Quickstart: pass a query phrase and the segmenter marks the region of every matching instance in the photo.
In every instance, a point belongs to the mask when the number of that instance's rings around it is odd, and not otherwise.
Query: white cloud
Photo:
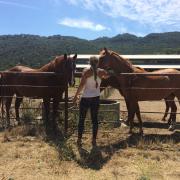
[[[94,0],[66,0],[69,4],[76,5],[82,4],[85,8],[90,10],[91,9],[95,9],[96,5],[96,1]]]
[[[70,4],[86,8],[86,9],[100,11],[105,14],[114,18],[122,17],[126,18],[130,20],[137,21],[140,23],[158,27],[167,25],[170,26],[176,26],[180,27],[180,12],[179,14],[180,6],[180,0],[102,0],[65,0]]]
[[[93,22],[88,20],[80,19],[76,19],[68,18],[69,17],[61,19],[58,22],[58,24],[70,27],[85,29],[87,29],[95,31],[110,30],[110,29],[100,24],[96,24]]]
[[[9,6],[17,6],[18,7],[31,9],[35,10],[39,10],[39,8],[25,4],[14,2],[6,1],[2,1],[0,0],[0,4],[6,5]]]

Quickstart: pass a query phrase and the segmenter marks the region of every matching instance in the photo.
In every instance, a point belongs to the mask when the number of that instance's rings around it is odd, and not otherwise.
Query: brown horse
[[[168,113],[170,108],[171,108],[171,112],[168,120],[168,124],[170,125],[173,117],[173,113],[175,112],[177,108],[174,100],[175,97],[174,94],[172,94],[166,98],[165,99],[165,104],[166,106],[164,115],[162,119],[162,121],[166,121],[166,117],[167,117],[169,113]],[[121,85],[117,78],[115,77],[117,76],[111,76],[107,79],[103,79],[101,83],[101,91],[105,89],[106,87],[110,86],[116,89],[118,89],[120,94],[122,95],[121,89]],[[134,69],[136,73],[139,73],[148,72],[146,71],[142,68],[138,67],[134,67]],[[139,109],[138,110],[137,112],[136,110],[136,115],[138,119],[139,123],[142,123],[141,117]],[[153,71],[157,73],[160,72],[161,72],[161,70],[157,70],[159,71]],[[126,102],[126,106],[128,106],[128,102],[124,101]],[[126,121],[127,125],[128,124],[130,123]]]
[[[116,74],[116,78],[117,78],[121,85],[121,92],[125,99],[125,100],[128,104],[127,103],[128,113],[128,120],[130,123],[130,132],[132,132],[133,124],[133,119],[135,114],[139,109],[138,101],[157,100],[159,100],[164,99],[173,94],[177,97],[180,102],[180,84],[178,83],[179,79],[180,78],[176,75],[173,74],[180,74],[179,70],[171,69],[166,69],[159,71],[159,75],[153,75],[154,71],[151,73],[152,75],[144,75],[143,73],[139,73],[139,75],[132,73],[135,73],[134,67],[131,62],[127,59],[124,58],[116,53],[112,51],[108,51],[106,48],[100,52],[99,63],[99,67],[102,68],[106,69],[111,68],[114,72]],[[175,122],[176,120],[176,114],[174,113],[172,115],[172,121]],[[140,124],[140,132],[142,133],[143,132],[142,128],[142,124]],[[176,112],[176,108],[174,107],[173,112],[175,112]],[[123,73],[129,73],[125,75],[120,74]]]
[[[16,94],[16,101],[15,105],[16,109],[16,117],[19,122],[19,107],[23,97],[31,97],[42,98],[44,103],[45,113],[46,117],[45,122],[46,133],[49,129],[49,109],[51,99],[53,104],[53,120],[52,122],[53,130],[56,131],[56,124],[55,119],[57,114],[57,110],[59,103],[66,88],[66,84],[73,85],[75,82],[75,78],[74,74],[75,70],[75,61],[78,55],[74,55],[74,57],[69,57],[65,54],[61,56],[58,56],[53,60],[49,63],[38,69],[33,69],[28,67],[22,66],[16,66],[10,69],[6,72],[1,74],[1,83],[6,86],[1,89],[2,96],[5,96],[5,101],[7,116],[7,124],[9,127],[10,123],[9,111],[11,104],[13,95]]]

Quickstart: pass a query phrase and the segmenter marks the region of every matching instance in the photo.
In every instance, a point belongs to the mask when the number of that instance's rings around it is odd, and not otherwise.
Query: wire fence
[[[45,82],[45,85],[35,85],[34,86],[33,81],[26,84],[20,84],[16,83],[12,84],[5,79],[3,75],[8,74],[19,75],[16,77],[14,77],[14,79],[19,77],[23,74],[26,78],[33,77],[34,79],[41,78],[46,80],[47,79],[43,77],[51,77],[55,76],[57,77],[61,76],[62,78],[63,74],[50,72],[35,73],[9,72],[1,72],[0,89],[0,93],[1,91],[0,97],[2,100],[2,106],[4,105],[6,98],[20,98],[23,96],[19,96],[15,90],[12,95],[8,95],[8,90],[12,91],[17,88],[31,89],[33,88],[37,89],[41,88],[44,90],[47,89],[52,92],[54,90],[52,89],[57,89],[66,88],[67,86],[67,82],[64,84],[58,82],[54,82],[59,84],[58,85],[52,84],[48,82]],[[68,99],[72,97],[68,98],[68,94],[67,92],[64,96],[63,104],[64,108],[61,108],[59,112],[61,114],[61,118],[59,119],[65,119],[61,121],[65,122],[64,123],[65,129],[66,131],[68,127],[68,122],[74,118],[76,120],[74,121],[77,125],[78,117],[78,111],[79,111],[78,107],[72,104],[72,102],[68,102]],[[36,121],[42,121],[44,117],[43,116],[43,110],[42,101],[39,101],[40,105],[36,107],[30,103],[31,107],[28,106],[19,108],[21,111],[26,110],[31,110],[36,111],[40,114],[36,116],[33,116]],[[179,78],[180,78],[180,74],[178,73],[166,73],[162,74],[154,73],[121,73],[118,75],[125,76],[130,76],[134,75],[139,76],[163,76],[170,77],[175,76]],[[127,87],[129,88],[125,88],[125,90],[179,90],[180,88],[180,87],[148,87],[150,88],[142,87]],[[111,116],[110,113],[115,114],[116,114],[117,118],[117,123],[121,117],[117,116],[121,113],[127,113],[127,111],[125,110],[120,110],[120,105],[115,109],[107,109],[110,107],[105,107],[106,109],[102,110],[100,110],[100,112],[108,114],[109,113],[108,117],[112,118],[112,114]],[[4,123],[6,117],[5,109],[4,111],[2,107],[1,110],[1,122]],[[11,115],[10,119],[15,120],[16,120],[14,109],[14,105],[11,108]],[[154,111],[151,112],[147,111],[141,111],[141,113],[151,114],[152,113],[160,114],[164,114],[164,112]],[[107,121],[105,120],[101,117],[100,123],[114,123],[114,119],[113,121],[111,120]],[[34,99],[42,99],[45,97],[41,96],[36,96],[32,95],[29,97],[33,100]],[[122,98],[116,98],[114,99],[107,99],[110,101],[115,101],[120,102],[125,100]],[[173,101],[177,102],[177,100],[166,100],[169,101]],[[71,103],[71,105],[70,106],[65,103]],[[110,88],[108,87],[101,87],[104,88]],[[22,117],[22,112],[21,114],[21,119]],[[66,113],[69,111],[69,114]],[[159,100],[155,101],[159,102]],[[174,113],[176,112],[172,112],[170,113]],[[176,114],[180,114],[180,113],[176,113]],[[75,90],[77,87],[76,85]],[[77,76],[80,77],[80,75]],[[51,97],[53,97],[52,94]],[[43,95],[43,90],[42,92]]]

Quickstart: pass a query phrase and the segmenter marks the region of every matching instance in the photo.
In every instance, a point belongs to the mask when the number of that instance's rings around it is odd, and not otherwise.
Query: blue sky
[[[0,0],[0,35],[11,34],[31,34],[45,36],[61,34],[59,35],[74,36],[86,39],[93,39],[104,36],[112,37],[118,34],[129,33],[139,36],[144,36],[150,33],[180,31],[180,0]]]

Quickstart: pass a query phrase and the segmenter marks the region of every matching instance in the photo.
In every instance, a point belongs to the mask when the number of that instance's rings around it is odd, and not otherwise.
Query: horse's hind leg
[[[169,129],[171,131],[175,130],[176,124],[176,117],[177,107],[174,100],[175,96],[178,98],[179,104],[180,102],[180,91],[175,92],[171,97],[170,95],[170,101],[168,102],[172,102],[170,104],[171,108],[171,112],[170,117],[168,121],[168,124],[170,124]]]
[[[19,126],[20,124],[19,110],[20,106],[23,99],[23,97],[16,97],[15,105],[16,119],[18,123]]]
[[[168,105],[171,109],[171,112],[168,120],[168,124],[170,125],[174,118],[177,118],[173,116],[177,116],[175,115],[177,114],[174,115],[174,114],[177,110],[177,109],[174,99],[175,99],[175,95],[174,94],[170,94],[172,95],[169,95],[166,99],[168,103]]]
[[[170,121],[171,119],[170,123],[169,130],[172,131],[175,129],[176,119],[177,106],[176,105],[174,101],[171,101],[171,105],[170,103],[171,107]]]

